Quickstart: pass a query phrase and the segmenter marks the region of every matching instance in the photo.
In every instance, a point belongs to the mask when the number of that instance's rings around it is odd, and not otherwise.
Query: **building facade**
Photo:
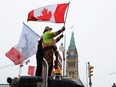
[[[78,54],[75,43],[74,34],[75,33],[72,33],[70,41],[70,44],[67,51],[66,64],[66,74],[70,77],[76,80],[80,79],[78,78],[79,74],[78,69]]]

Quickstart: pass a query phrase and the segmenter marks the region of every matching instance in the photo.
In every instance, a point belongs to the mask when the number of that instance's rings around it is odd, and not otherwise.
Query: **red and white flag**
[[[57,23],[64,23],[64,16],[67,8],[69,4],[70,3],[64,3],[60,4],[55,4],[42,7],[35,9],[29,12],[28,17],[28,21],[45,21]]]
[[[58,66],[62,71],[62,58],[59,52],[58,53]]]
[[[34,76],[35,74],[36,67],[34,66],[29,65],[28,68],[28,75]]]
[[[59,52],[57,50],[56,60],[54,62],[54,68],[58,68],[62,70],[62,58]]]
[[[37,49],[37,47],[38,39],[41,37],[30,28],[25,24],[23,22],[23,29],[21,34],[20,39],[18,43],[18,44],[11,48],[11,50],[6,53],[6,56],[13,62],[14,62],[15,65],[19,64],[36,53]]]

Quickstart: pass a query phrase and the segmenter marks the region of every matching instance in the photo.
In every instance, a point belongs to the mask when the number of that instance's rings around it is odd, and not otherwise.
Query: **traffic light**
[[[94,75],[92,74],[93,70],[92,70],[94,67],[90,65],[89,66],[88,68],[89,76],[90,77]]]
[[[116,84],[114,82],[112,87],[116,87]]]

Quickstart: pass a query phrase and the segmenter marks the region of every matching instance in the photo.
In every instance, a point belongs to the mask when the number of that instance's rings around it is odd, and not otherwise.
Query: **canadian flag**
[[[42,7],[35,9],[29,12],[28,17],[28,21],[45,21],[57,23],[64,23],[64,17],[66,9],[69,4],[70,3],[64,3],[60,4],[55,4]]]
[[[35,74],[36,67],[34,66],[29,65],[28,68],[28,75],[34,76]]]
[[[6,53],[6,56],[13,62],[14,62],[15,65],[19,64],[36,53],[37,49],[38,39],[41,37],[30,28],[25,24],[23,22],[23,29],[21,34],[20,39],[18,43],[19,44],[17,44],[11,48],[11,50]]]

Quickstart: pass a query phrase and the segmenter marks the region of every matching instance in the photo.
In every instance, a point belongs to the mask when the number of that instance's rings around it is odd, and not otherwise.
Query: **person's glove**
[[[63,38],[63,34],[59,37]]]
[[[63,25],[62,30],[62,32],[65,31],[65,27]]]

